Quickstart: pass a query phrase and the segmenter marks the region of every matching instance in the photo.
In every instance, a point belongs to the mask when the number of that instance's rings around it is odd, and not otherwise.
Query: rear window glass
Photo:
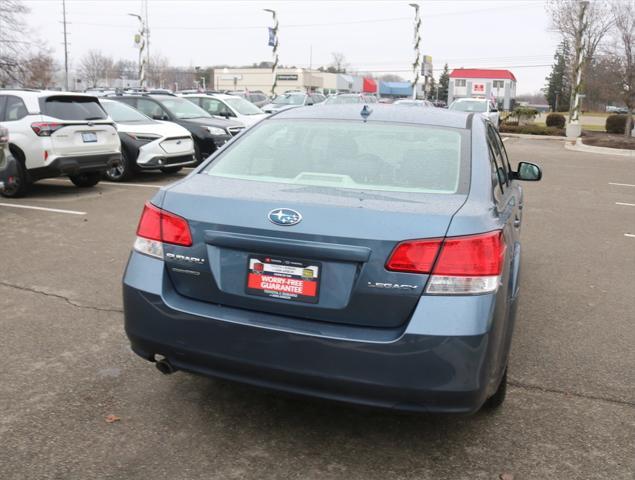
[[[89,97],[60,96],[58,97],[49,97],[44,100],[41,105],[42,114],[64,120],[97,120],[106,119],[107,115],[101,107],[97,99]]]
[[[203,171],[209,175],[259,181],[354,189],[422,193],[456,193],[459,189],[461,167],[462,135],[460,130],[437,127],[388,123],[364,123],[360,121],[318,120],[281,120],[266,121],[246,133]]]

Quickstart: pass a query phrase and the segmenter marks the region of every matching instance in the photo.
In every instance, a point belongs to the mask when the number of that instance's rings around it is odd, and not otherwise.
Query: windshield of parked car
[[[169,98],[161,99],[161,103],[166,109],[172,113],[172,115],[178,119],[185,119],[205,117],[208,118],[212,116],[210,114],[193,103],[182,98],[173,97],[175,98]]]
[[[329,97],[325,100],[325,104],[350,104],[363,103],[363,100],[357,95],[338,95]]]
[[[451,110],[461,111],[466,112],[487,112],[487,102],[479,100],[463,100],[459,101],[456,101],[451,104],[449,108]]]
[[[305,96],[304,94],[284,94],[286,95],[281,95],[275,98],[272,103],[279,105],[303,105]]]
[[[238,97],[234,97],[232,98],[225,98],[224,101],[241,115],[255,115],[262,114],[265,113],[256,106],[250,102],[242,98]]]
[[[409,125],[390,123],[365,123],[360,121],[279,119],[265,122],[254,129],[244,133],[240,139],[212,162],[204,171],[211,176],[236,178],[246,180],[350,189],[424,193],[454,193],[458,191],[461,166],[462,135],[460,130],[439,127]]]
[[[118,122],[140,122],[149,123],[153,121],[148,117],[137,110],[123,103],[114,101],[102,101],[101,104],[113,121]]]

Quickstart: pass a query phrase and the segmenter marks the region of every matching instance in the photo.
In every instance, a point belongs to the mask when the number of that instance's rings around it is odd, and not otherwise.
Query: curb
[[[578,138],[574,144],[569,143],[565,143],[565,149],[574,151],[578,151],[588,153],[593,153],[607,155],[611,155],[628,157],[635,158],[635,150],[622,149],[618,149],[606,147],[599,147],[587,145],[583,144],[581,138]]]
[[[558,136],[538,135],[522,134],[514,133],[500,132],[500,135],[503,136],[515,138],[531,139],[536,140],[550,140],[565,141],[568,139],[562,135],[562,137]]]

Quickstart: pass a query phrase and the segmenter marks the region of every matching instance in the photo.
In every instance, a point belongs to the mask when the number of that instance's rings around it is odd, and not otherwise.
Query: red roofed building
[[[457,98],[474,97],[481,97],[493,99],[505,110],[511,110],[516,96],[516,79],[513,73],[507,70],[468,68],[454,69],[450,74],[450,79],[448,89],[448,105]]]

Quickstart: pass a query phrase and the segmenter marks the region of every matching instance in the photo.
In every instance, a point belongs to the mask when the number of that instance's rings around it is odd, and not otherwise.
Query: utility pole
[[[573,72],[574,82],[574,87],[571,94],[571,105],[569,115],[569,122],[566,129],[566,133],[567,137],[579,137],[581,134],[581,126],[579,122],[580,116],[580,104],[582,96],[582,72],[584,67],[585,51],[585,47],[584,40],[587,27],[586,18],[587,9],[589,4],[588,0],[580,0],[578,4],[578,23],[575,34],[575,51],[576,61]]]
[[[62,0],[63,14],[63,26],[64,48],[64,73],[65,71],[64,80],[64,86],[66,91],[70,90],[68,82],[69,81],[68,74],[68,52],[67,29],[67,24],[66,15],[65,0]]]
[[[417,86],[419,79],[421,67],[421,63],[420,44],[421,40],[420,31],[421,21],[419,11],[419,5],[415,3],[408,4],[415,9],[414,28],[414,42],[415,60],[412,65],[413,69],[412,96],[413,100],[417,98]]]
[[[275,97],[275,89],[277,85],[277,69],[279,57],[278,56],[278,46],[279,48],[278,33],[279,24],[278,21],[276,11],[271,9],[265,9],[263,10],[272,14],[274,26],[269,28],[269,44],[272,48],[273,61],[272,68],[272,74],[273,78],[271,91],[272,97]]]

